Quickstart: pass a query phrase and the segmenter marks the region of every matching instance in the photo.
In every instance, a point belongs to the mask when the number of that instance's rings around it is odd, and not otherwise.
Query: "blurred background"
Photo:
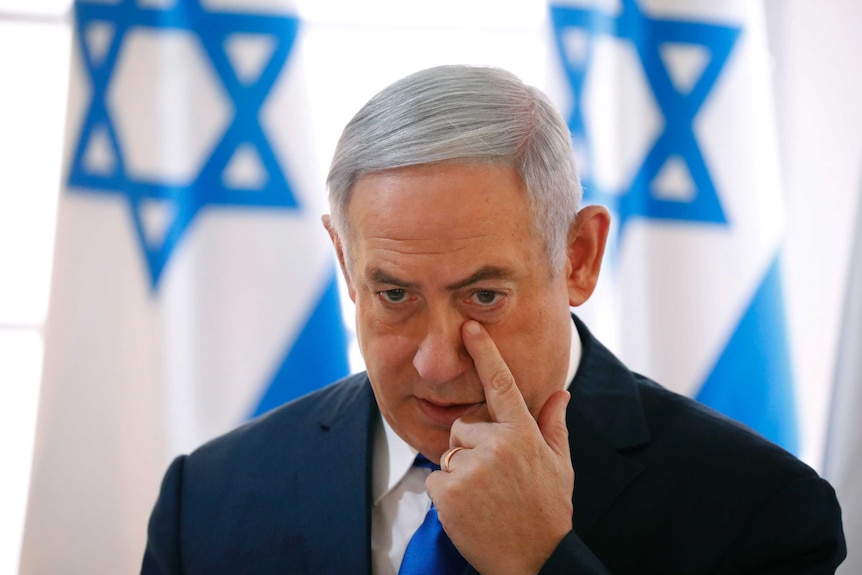
[[[849,537],[858,537],[862,516],[851,480],[860,452],[854,423],[862,382],[859,302],[862,210],[862,4],[842,0],[735,2],[640,0],[565,2],[479,0],[422,2],[328,0],[243,2],[155,0],[92,2],[0,0],[0,450],[4,455],[0,501],[0,573],[133,572],[143,552],[146,520],[169,459],[255,415],[363,365],[353,343],[351,308],[340,289],[319,215],[326,212],[324,179],[339,131],[366,100],[395,79],[430,65],[456,63],[502,66],[551,95],[572,128],[588,202],[606,203],[616,219],[599,293],[581,312],[598,336],[635,369],[743,421],[801,457],[838,487]]]

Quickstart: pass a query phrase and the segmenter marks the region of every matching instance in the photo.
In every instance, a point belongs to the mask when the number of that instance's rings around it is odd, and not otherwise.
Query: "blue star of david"
[[[706,163],[693,130],[694,119],[715,84],[740,33],[741,28],[702,22],[651,18],[643,13],[635,0],[622,0],[619,14],[615,15],[597,10],[558,6],[550,8],[556,44],[574,96],[571,114],[568,123],[577,148],[583,149],[587,166],[593,166],[594,151],[585,128],[582,107],[585,79],[593,55],[595,41],[598,36],[609,36],[630,42],[636,52],[665,121],[663,130],[649,148],[643,160],[623,189],[615,190],[604,188],[589,174],[582,180],[585,200],[605,205],[617,212],[619,225],[616,232],[621,236],[627,223],[635,216],[660,220],[726,224],[726,219]],[[698,79],[687,92],[680,91],[674,84],[660,53],[660,48],[667,43],[697,45],[707,48],[711,57]],[[695,189],[692,197],[680,200],[657,196],[651,186],[662,168],[671,159],[683,162],[689,173]],[[568,56],[564,41],[565,32],[575,27],[585,38],[584,57],[579,60]]]
[[[155,290],[173,252],[200,211],[207,206],[243,206],[253,208],[297,209],[298,205],[287,179],[259,122],[260,109],[289,56],[298,28],[298,20],[289,16],[208,11],[203,8],[198,0],[179,0],[167,8],[150,8],[137,5],[134,0],[124,0],[116,4],[76,2],[75,7],[78,46],[91,81],[92,95],[73,154],[68,181],[70,190],[125,196],[131,211],[134,227],[149,269],[151,289]],[[122,152],[123,134],[117,133],[106,98],[124,40],[134,28],[182,31],[193,34],[199,42],[233,105],[233,118],[192,180],[179,184],[144,178],[133,178],[127,171]],[[239,79],[227,55],[225,42],[236,33],[265,35],[275,43],[271,56],[256,79],[245,83]],[[223,172],[240,146],[253,149],[258,155],[267,175],[266,181],[257,189],[245,189],[229,186],[223,180]],[[173,216],[161,241],[149,241],[145,234],[142,215],[143,202],[156,200],[172,207]],[[99,170],[87,169],[84,152],[97,132],[105,137],[113,157],[110,168]],[[97,58],[85,40],[89,26],[108,24],[114,32],[103,56]]]

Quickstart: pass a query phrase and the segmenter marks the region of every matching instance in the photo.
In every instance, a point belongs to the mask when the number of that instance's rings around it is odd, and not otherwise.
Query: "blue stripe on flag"
[[[783,304],[779,258],[777,253],[761,284],[718,361],[697,396],[697,400],[753,428],[767,438],[793,453],[798,453],[798,434],[794,393]]]
[[[340,305],[335,270],[332,271],[329,282],[312,314],[292,347],[288,349],[285,357],[251,416],[256,417],[282,404],[335,381],[347,375],[349,371],[347,351],[347,339],[340,313]]]

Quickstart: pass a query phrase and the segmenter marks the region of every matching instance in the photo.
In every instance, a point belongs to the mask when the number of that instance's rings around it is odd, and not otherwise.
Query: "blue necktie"
[[[459,575],[463,574],[468,565],[452,543],[442,527],[437,515],[436,507],[432,504],[422,524],[413,535],[407,546],[399,571],[399,575]],[[435,465],[419,453],[413,465],[439,471],[439,466]]]

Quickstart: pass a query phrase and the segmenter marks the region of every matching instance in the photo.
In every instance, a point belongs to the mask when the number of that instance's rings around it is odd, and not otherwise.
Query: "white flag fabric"
[[[246,2],[183,0],[175,2],[77,2],[66,145],[66,188],[60,197],[56,250],[32,480],[21,560],[22,574],[132,573],[139,570],[146,539],[146,524],[170,459],[266,410],[347,374],[346,338],[339,310],[334,257],[319,219],[325,211],[324,174],[311,153],[300,62],[290,56],[300,23],[289,6],[271,2],[246,14]]]
[[[860,196],[858,212],[856,219],[856,235],[847,283],[842,327],[836,364],[831,413],[825,456],[824,475],[834,486],[841,504],[847,547],[854,550],[862,549],[862,445],[862,423],[859,415],[862,410],[862,196]],[[857,552],[850,552],[838,572],[847,575],[862,573],[862,556]]]
[[[750,426],[791,451],[799,450],[793,384],[784,316],[780,259],[783,228],[782,205],[763,6],[751,0],[687,2],[671,0],[568,1],[553,2],[550,11],[570,125],[576,144],[586,202],[608,205],[615,219],[606,264],[597,295],[583,312],[598,333],[631,367]]]

